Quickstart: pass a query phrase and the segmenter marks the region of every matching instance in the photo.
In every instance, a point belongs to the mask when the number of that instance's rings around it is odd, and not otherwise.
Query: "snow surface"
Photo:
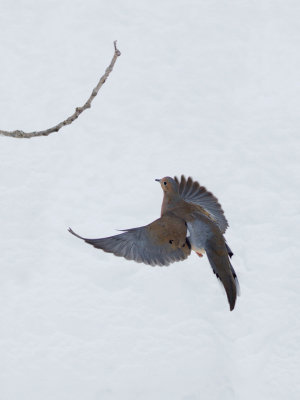
[[[0,222],[1,282],[0,287],[0,400],[98,400],[298,399],[300,395],[300,345],[299,198],[300,104],[299,1],[205,1],[155,0],[99,1],[93,0],[14,1],[2,0],[0,12],[1,34],[0,93],[1,129],[26,131],[48,128],[72,113],[75,107],[83,104],[110,61],[113,53],[112,41],[117,38],[121,54],[114,71],[89,110],[70,126],[48,137],[22,140],[0,137]],[[210,189],[220,200],[230,224],[226,237],[235,254],[233,264],[238,274],[242,293],[233,312],[229,312],[226,296],[211,271],[206,257],[200,259],[194,254],[189,259],[166,268],[152,268],[106,254],[78,240],[66,231],[69,226],[85,237],[99,237],[114,234],[115,230],[143,225],[159,217],[162,192],[154,178],[182,173],[192,176]]]

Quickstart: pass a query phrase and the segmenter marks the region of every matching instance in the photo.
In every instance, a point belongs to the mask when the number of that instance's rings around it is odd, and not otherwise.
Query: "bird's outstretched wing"
[[[97,248],[101,249],[106,252],[123,257],[128,260],[133,260],[137,262],[144,263],[153,266],[157,265],[162,266],[166,266],[174,262],[186,259],[190,254],[191,250],[186,235],[187,229],[184,221],[176,216],[165,215],[146,226],[129,229],[120,234],[104,238],[94,239],[83,238],[75,233],[69,227],[69,232]]]
[[[202,186],[197,182],[190,177],[186,180],[183,174],[180,181],[176,176],[174,180],[178,183],[179,193],[182,199],[187,202],[199,205],[207,211],[215,221],[219,227],[220,231],[224,234],[228,226],[228,223],[224,215],[224,212],[217,198],[210,192],[206,188]]]

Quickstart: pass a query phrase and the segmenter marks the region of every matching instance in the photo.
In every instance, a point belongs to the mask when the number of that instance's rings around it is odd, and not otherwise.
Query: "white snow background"
[[[17,1],[1,0],[0,129],[27,131],[45,129],[61,121],[84,103],[112,58],[115,38],[122,54],[109,78],[88,110],[71,125],[52,135],[28,140],[0,137],[0,400],[99,400],[298,399],[300,395],[300,304],[299,239],[300,61],[300,1],[182,1],[178,0],[126,1]],[[121,229],[147,224],[159,216],[162,197],[161,188],[153,179],[183,174],[199,181],[219,198],[230,224],[226,237],[235,254],[232,260],[240,280],[241,292],[234,311],[230,312],[225,294],[212,273],[206,257],[199,259],[194,253],[185,261],[163,268],[134,263],[97,250],[69,234],[68,226],[87,238],[108,236]]]

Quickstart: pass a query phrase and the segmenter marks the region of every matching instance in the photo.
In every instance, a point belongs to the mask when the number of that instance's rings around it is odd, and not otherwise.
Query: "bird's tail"
[[[229,256],[231,258],[234,254],[226,242],[225,241],[225,245]]]
[[[238,278],[234,269],[231,263],[230,262],[231,271],[235,281],[237,291],[237,295],[240,296],[241,294],[240,287],[239,283]]]
[[[206,249],[206,252],[213,271],[216,275],[221,281],[225,289],[231,311],[234,309],[237,295],[239,291],[239,286],[236,274],[229,260],[229,259],[226,247],[223,251],[219,251],[212,246],[208,246]]]

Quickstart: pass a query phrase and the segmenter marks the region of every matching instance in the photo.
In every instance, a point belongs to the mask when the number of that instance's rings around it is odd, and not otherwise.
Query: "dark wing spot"
[[[172,244],[174,240],[169,240],[169,243]]]

